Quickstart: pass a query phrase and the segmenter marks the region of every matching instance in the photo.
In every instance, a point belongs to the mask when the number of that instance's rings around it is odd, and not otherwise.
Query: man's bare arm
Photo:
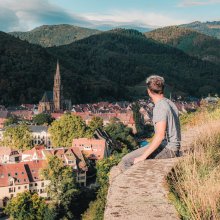
[[[137,158],[135,158],[134,163],[134,164],[144,160],[152,154],[150,153],[152,153],[158,148],[165,137],[166,127],[166,121],[162,121],[157,123],[156,124],[156,132],[152,142],[150,143],[149,147],[147,147],[146,151],[141,156]]]

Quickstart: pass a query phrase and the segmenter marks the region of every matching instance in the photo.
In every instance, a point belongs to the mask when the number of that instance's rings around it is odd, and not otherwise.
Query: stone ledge
[[[176,163],[180,158],[172,158],[170,159],[161,159],[147,160],[143,162],[137,164],[131,167],[127,170],[125,172],[121,173],[119,168],[114,167],[110,175],[110,185],[107,198],[107,201],[104,218],[106,220],[131,220],[135,219],[140,220],[153,220],[157,219],[164,220],[175,220],[179,219],[178,215],[173,205],[168,201],[167,196],[168,191],[165,186],[165,176]]]

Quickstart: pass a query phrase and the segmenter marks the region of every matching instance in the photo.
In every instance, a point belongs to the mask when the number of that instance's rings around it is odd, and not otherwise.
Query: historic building
[[[64,108],[64,103],[68,103],[68,105],[70,101],[68,100],[64,100],[63,97],[63,87],[61,82],[61,78],[60,71],[59,63],[57,60],[56,74],[55,72],[54,81],[53,91],[46,91],[43,96],[40,102],[39,101],[38,112],[41,113],[43,112],[48,113],[57,112],[61,112],[69,108],[65,107]]]

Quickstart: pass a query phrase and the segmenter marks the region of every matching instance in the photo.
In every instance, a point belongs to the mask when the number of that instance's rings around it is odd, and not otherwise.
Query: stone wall
[[[152,220],[156,219],[173,220],[179,219],[178,215],[173,205],[169,201],[167,197],[168,191],[166,185],[165,176],[175,164],[178,160],[178,158],[173,158],[169,159],[160,159],[146,160],[131,167],[123,172],[120,171],[118,167],[114,167],[111,171],[110,176],[110,185],[107,198],[107,201],[104,218],[106,220],[135,220],[133,219],[142,220]]]

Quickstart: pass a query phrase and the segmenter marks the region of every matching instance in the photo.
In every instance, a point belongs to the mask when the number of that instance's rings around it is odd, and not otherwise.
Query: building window
[[[18,187],[18,190],[22,189],[20,188],[22,187]]]
[[[39,184],[35,183],[35,187],[36,186]]]
[[[26,189],[27,189],[27,186],[23,187]]]
[[[44,187],[44,182],[42,182],[41,185],[41,187]]]

